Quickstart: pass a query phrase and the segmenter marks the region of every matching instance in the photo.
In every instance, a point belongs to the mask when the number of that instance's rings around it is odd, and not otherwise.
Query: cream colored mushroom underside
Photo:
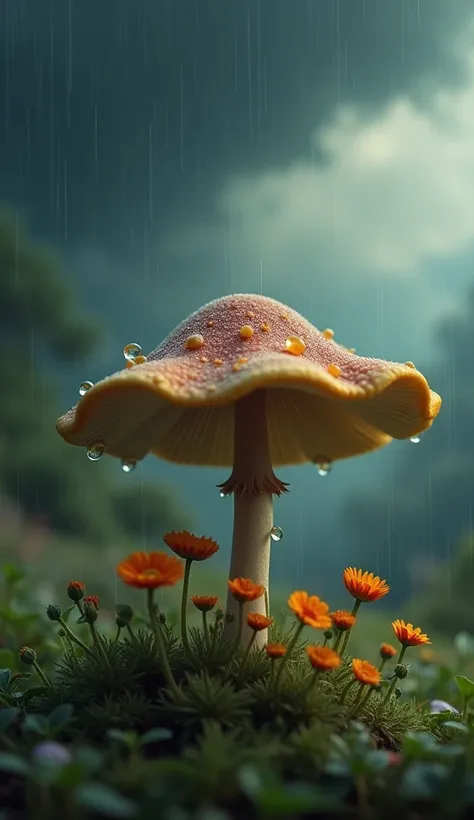
[[[267,412],[271,458],[274,465],[297,464],[324,458],[332,460],[353,456],[376,449],[388,443],[391,438],[406,438],[430,426],[430,421],[421,419],[415,396],[408,402],[404,382],[396,382],[378,395],[368,400],[337,401],[292,388],[279,387],[268,389]],[[233,462],[233,404],[200,408],[171,405],[152,392],[128,390],[105,396],[82,433],[68,437],[69,443],[87,446],[99,441],[104,443],[107,453],[118,457],[142,459],[149,452],[177,463],[222,466],[231,466]]]

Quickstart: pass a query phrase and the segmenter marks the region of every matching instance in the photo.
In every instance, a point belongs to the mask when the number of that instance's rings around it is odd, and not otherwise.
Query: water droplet
[[[322,331],[322,333],[323,337],[327,340],[331,340],[334,338],[335,332],[331,328],[327,328]]]
[[[332,363],[328,365],[327,370],[328,373],[335,378],[338,378],[341,374],[341,368],[337,365]]]
[[[103,456],[105,449],[104,445],[99,442],[88,447],[87,452],[87,456],[89,460],[94,461],[98,461]]]
[[[297,336],[289,336],[286,340],[285,345],[287,352],[293,355],[298,356],[302,355],[306,349],[306,345],[303,339]]]
[[[94,385],[94,383],[90,381],[85,381],[80,384],[79,391],[80,396],[84,396]]]
[[[284,534],[282,528],[277,526],[273,526],[270,533],[271,537],[272,540],[277,542],[281,540],[282,540]]]
[[[415,364],[411,361],[406,361],[404,365],[412,369],[416,369]]]
[[[136,357],[142,354],[142,349],[140,345],[136,343],[130,343],[125,346],[123,350],[123,354],[126,360],[131,362],[135,361]]]
[[[218,367],[223,365],[223,360],[218,358],[216,358],[213,363],[214,363],[215,366]]]
[[[137,464],[137,462],[133,459],[123,459],[121,464],[122,470],[123,472],[127,473],[131,473],[135,468]]]
[[[226,496],[226,492],[225,494],[222,490],[220,493],[220,497],[223,498],[227,497]]]
[[[186,349],[191,350],[195,350],[199,349],[204,346],[204,337],[200,334],[191,334],[186,340],[184,345]]]
[[[269,324],[267,322],[263,322],[260,326],[260,330],[263,332],[269,332],[270,328]]]
[[[209,320],[206,324],[207,327],[212,327],[214,326],[214,322],[213,320]]]
[[[239,335],[241,339],[250,339],[254,334],[254,329],[249,325],[245,325],[240,328]]]
[[[147,362],[147,357],[141,354],[135,357],[135,359],[134,364],[138,365]]]
[[[411,437],[410,438],[410,442],[416,444],[417,444],[420,442],[421,438],[421,434],[418,434]]]
[[[317,471],[319,475],[323,477],[327,476],[331,469],[331,460],[324,456],[320,456],[314,459],[314,463],[316,464]]]

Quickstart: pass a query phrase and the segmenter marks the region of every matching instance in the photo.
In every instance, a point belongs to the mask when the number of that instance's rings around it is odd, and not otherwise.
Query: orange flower
[[[178,559],[163,552],[147,552],[139,551],[130,555],[117,566],[117,573],[126,584],[138,588],[154,589],[165,586],[172,586],[182,579],[184,574],[184,566]]]
[[[265,647],[266,655],[272,659],[277,659],[282,657],[287,653],[287,648],[284,644],[278,643],[268,643]]]
[[[350,612],[346,610],[338,610],[330,614],[333,624],[338,630],[342,632],[347,631],[353,627],[356,621],[356,616]]]
[[[247,616],[247,623],[250,628],[256,632],[266,629],[273,623],[273,618],[265,616],[261,614],[255,613],[249,613]]]
[[[329,606],[317,596],[309,596],[307,592],[303,591],[294,591],[290,596],[288,600],[288,606],[294,613],[301,623],[317,629],[328,629],[332,626],[332,622],[329,612]]]
[[[354,598],[362,602],[373,602],[383,597],[389,592],[390,588],[385,580],[381,580],[379,576],[376,576],[372,573],[364,572],[353,567],[344,569],[343,580],[347,590]]]
[[[199,537],[187,531],[178,532],[170,531],[163,536],[163,540],[172,551],[180,557],[186,560],[202,561],[210,557],[219,550],[219,545],[212,539],[205,536]]]
[[[202,612],[208,612],[212,610],[216,604],[218,600],[217,596],[196,596],[191,596],[191,599],[196,608]]]
[[[382,643],[380,649],[380,655],[382,659],[387,660],[392,658],[398,654],[398,650],[391,645],[386,643]]]
[[[265,594],[265,587],[254,583],[250,579],[239,577],[228,581],[228,586],[233,598],[242,603],[256,600]]]
[[[306,649],[312,667],[319,670],[329,670],[339,667],[341,663],[341,659],[338,653],[328,647],[312,645],[314,646],[307,646]]]
[[[85,584],[80,581],[69,581],[67,588],[67,594],[70,599],[76,603],[81,600],[84,596]]]
[[[83,600],[83,604],[87,604],[92,606],[98,611],[100,607],[100,601],[99,596],[95,595],[88,595],[90,596],[86,596]]]
[[[398,619],[392,623],[395,634],[400,643],[405,647],[422,645],[423,644],[430,644],[431,642],[427,635],[421,632],[421,627],[414,628],[411,623],[406,623],[402,620]]]
[[[367,661],[359,659],[353,659],[352,664],[352,668],[355,678],[361,683],[367,685],[376,686],[380,683],[381,677],[379,670],[373,665]]]

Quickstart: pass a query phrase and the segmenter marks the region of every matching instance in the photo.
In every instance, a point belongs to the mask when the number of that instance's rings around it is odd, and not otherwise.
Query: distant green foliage
[[[0,493],[16,502],[27,516],[41,516],[53,530],[89,539],[95,543],[110,542],[122,536],[142,536],[144,523],[162,532],[171,522],[180,526],[185,520],[167,491],[150,485],[124,490],[114,487],[108,470],[91,470],[83,452],[65,446],[54,429],[58,412],[56,391],[51,372],[53,363],[75,363],[94,351],[100,335],[99,328],[85,319],[78,309],[70,286],[63,273],[60,261],[51,249],[33,240],[28,233],[22,217],[2,207],[0,214],[0,341],[2,352],[2,377],[0,401]]]

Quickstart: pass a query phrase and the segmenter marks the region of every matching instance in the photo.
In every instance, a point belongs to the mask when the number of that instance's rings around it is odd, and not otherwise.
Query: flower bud
[[[100,608],[100,601],[99,596],[95,595],[88,595],[90,596],[86,596],[83,600],[83,604],[89,604],[94,607],[98,612]]]
[[[83,606],[84,615],[84,619],[87,623],[92,624],[97,620],[98,616],[98,610],[94,604],[90,601],[84,599]]]
[[[407,677],[409,670],[408,666],[404,664],[397,664],[394,670],[394,673],[397,678],[401,680]]]
[[[395,690],[395,696],[398,700],[401,697],[402,693],[403,693],[401,688],[400,687],[396,687]]]
[[[325,630],[323,634],[324,634],[324,638],[328,641],[332,639],[333,635],[333,634],[332,630],[328,629],[329,630]]]
[[[116,608],[116,625],[121,628],[125,627],[132,622],[134,614],[132,607],[127,604],[119,604]]]
[[[55,604],[50,604],[46,609],[46,613],[48,618],[53,621],[59,621],[61,617],[62,612],[61,607]]]
[[[224,617],[224,611],[220,608],[218,608],[215,612],[215,618],[216,622],[219,621],[221,621]]]
[[[234,622],[235,622],[235,614],[232,612],[227,612],[224,617],[224,620],[226,624],[230,624]]]
[[[84,598],[84,594],[85,584],[80,581],[69,581],[67,588],[67,594],[70,599],[76,603]]]
[[[36,663],[37,655],[34,649],[26,646],[22,646],[19,651],[19,660],[26,665],[33,665]]]
[[[160,623],[164,625],[165,623],[166,625],[167,618],[166,614],[162,612],[160,612],[158,618]]]

